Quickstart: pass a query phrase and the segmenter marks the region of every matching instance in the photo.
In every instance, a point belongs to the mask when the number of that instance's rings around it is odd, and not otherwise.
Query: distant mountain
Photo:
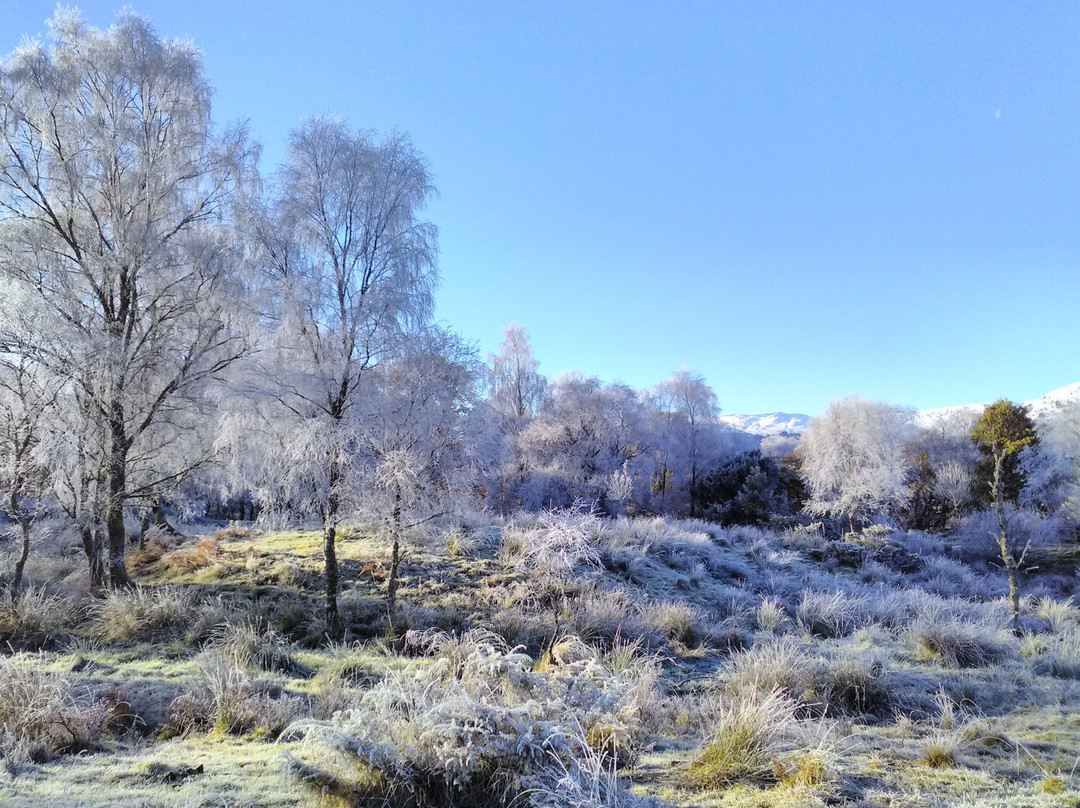
[[[1080,382],[1050,392],[1027,403],[1031,417],[1036,420],[1055,411],[1080,401]],[[938,421],[961,415],[978,416],[989,402],[978,404],[971,404],[920,411],[916,413],[916,424],[922,427],[929,426]]]
[[[731,429],[761,437],[780,436],[798,437],[805,431],[811,419],[809,415],[777,412],[762,414],[723,414],[718,417],[718,422]],[[1052,412],[1080,401],[1080,383],[1076,383],[1051,392],[1026,403],[1030,409],[1031,416],[1036,420]],[[918,411],[915,415],[916,426],[927,427],[938,421],[961,415],[977,416],[989,402],[972,404]]]
[[[809,415],[777,412],[778,413],[720,415],[717,420],[722,424],[736,430],[763,437],[778,435],[798,436],[805,430],[810,420]]]

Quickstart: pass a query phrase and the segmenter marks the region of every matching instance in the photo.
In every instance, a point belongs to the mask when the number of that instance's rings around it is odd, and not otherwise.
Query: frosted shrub
[[[249,676],[230,655],[217,650],[202,652],[196,660],[196,670],[188,691],[174,699],[170,705],[168,723],[163,731],[163,735],[183,735],[198,732],[241,735],[254,732],[261,737],[276,737],[295,716],[301,705],[298,699],[276,694],[268,687]]]
[[[699,647],[706,638],[704,618],[696,609],[682,601],[651,602],[642,608],[641,613],[643,622],[661,632],[669,642],[677,643],[687,648]]]
[[[1080,679],[1080,629],[1071,628],[1054,637],[1043,654],[1042,659],[1038,665],[1038,669],[1058,678]]]
[[[755,625],[759,630],[772,633],[780,633],[788,627],[790,623],[785,607],[782,601],[774,597],[763,598],[754,615]]]
[[[287,644],[282,636],[272,629],[262,627],[255,623],[246,621],[217,626],[207,647],[220,651],[227,658],[231,658],[238,668],[253,666],[266,671],[277,671],[285,673],[303,673],[303,667],[297,664],[289,653]]]
[[[476,535],[469,532],[459,526],[453,526],[445,534],[446,551],[450,557],[468,558],[473,556],[482,548],[482,543]]]
[[[612,645],[619,637],[629,640],[639,640],[650,648],[662,646],[665,637],[656,627],[646,624],[633,606],[631,595],[627,591],[597,591],[581,597],[570,619],[570,627],[580,638],[606,648]]]
[[[536,526],[524,535],[523,558],[530,566],[553,575],[567,575],[579,564],[597,567],[601,562],[595,546],[595,540],[599,532],[601,521],[594,511],[578,507],[562,511],[545,511],[537,517]]]
[[[406,638],[414,647],[435,657],[411,671],[396,671],[361,695],[355,708],[337,713],[330,721],[300,721],[288,729],[286,737],[305,740],[298,757],[289,758],[288,770],[303,782],[353,802],[380,795],[391,805],[505,805],[517,798],[544,805],[543,788],[530,795],[529,784],[557,782],[566,772],[584,773],[581,737],[612,758],[612,748],[628,751],[636,732],[635,681],[629,676],[614,676],[593,658],[572,664],[559,675],[533,672],[531,659],[488,633],[474,631],[457,638],[433,633]]]
[[[815,694],[823,714],[833,716],[855,716],[874,715],[880,717],[888,715],[898,704],[898,686],[894,676],[887,671],[881,661],[870,655],[847,653],[823,662],[816,670]]]
[[[744,698],[755,692],[771,693],[776,692],[792,700],[800,700],[808,684],[812,678],[813,662],[808,653],[793,641],[777,640],[770,642],[763,642],[746,651],[731,654],[722,671],[729,693],[736,698]]]
[[[847,652],[834,657],[812,657],[809,652],[792,640],[786,639],[761,644],[748,651],[732,654],[722,673],[727,692],[737,699],[742,699],[755,692],[764,694],[776,692],[798,703],[800,715],[861,716],[866,714],[887,715],[898,702],[897,683],[894,676],[886,671],[884,664],[872,656]]]
[[[1049,597],[1044,597],[1039,599],[1035,605],[1035,613],[1039,619],[1045,622],[1053,633],[1061,633],[1080,624],[1080,609],[1073,605],[1073,601],[1071,597],[1063,601],[1057,601]]]
[[[923,569],[928,579],[922,587],[931,592],[947,597],[957,596],[989,598],[1002,595],[1005,590],[1004,581],[979,575],[964,564],[943,556],[935,556],[924,559]]]
[[[972,513],[962,520],[959,532],[953,541],[953,545],[965,560],[1000,564],[1000,551],[995,538],[999,529],[997,518],[992,509]],[[1010,543],[1019,549],[1029,544],[1033,549],[1059,544],[1067,529],[1061,518],[1045,517],[1035,511],[1006,504]]]
[[[522,784],[533,808],[660,808],[661,804],[654,800],[639,798],[620,788],[617,769],[605,753],[590,746],[586,737],[580,731],[569,739],[577,753],[567,759],[557,756],[552,758],[552,765],[542,767],[536,774],[523,778]]]

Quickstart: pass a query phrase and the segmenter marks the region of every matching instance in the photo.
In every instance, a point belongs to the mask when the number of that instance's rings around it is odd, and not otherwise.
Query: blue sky
[[[145,2],[132,3],[165,37],[189,37],[203,48],[218,121],[248,118],[269,170],[282,157],[285,133],[308,113],[339,113],[355,127],[407,130],[432,165],[442,197],[426,211],[440,229],[442,283],[437,314],[488,352],[511,321],[526,326],[545,374],[577,370],[647,388],[685,365],[707,376],[725,412],[820,412],[831,399],[854,393],[922,409],[1008,397],[1027,400],[1080,378],[1080,4],[734,2],[730,3],[323,2],[302,11],[295,2]],[[53,2],[0,0],[0,53],[14,49],[23,34],[43,34]],[[91,25],[109,25],[120,5],[95,1],[78,4]]]

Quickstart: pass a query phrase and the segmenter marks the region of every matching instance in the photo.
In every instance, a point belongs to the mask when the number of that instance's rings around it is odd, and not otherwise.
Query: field
[[[568,512],[498,518],[478,513],[428,529],[407,543],[397,607],[390,620],[385,601],[390,546],[374,532],[358,524],[341,540],[343,632],[331,641],[321,615],[320,534],[264,531],[243,527],[154,539],[127,559],[140,588],[97,599],[80,592],[78,558],[34,557],[29,572],[35,586],[15,604],[0,607],[0,761],[0,804],[73,808],[131,806],[549,806],[1049,806],[1080,805],[1080,609],[1073,605],[1075,547],[1046,549],[1025,585],[1024,613],[1015,625],[1006,609],[1004,577],[981,559],[958,560],[942,537],[875,529],[831,541],[812,527],[775,532],[667,519],[601,520],[587,513]]]

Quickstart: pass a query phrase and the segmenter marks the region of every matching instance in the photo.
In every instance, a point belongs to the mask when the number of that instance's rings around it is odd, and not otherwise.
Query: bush
[[[252,665],[264,671],[276,671],[288,674],[303,675],[307,673],[307,669],[294,660],[283,637],[271,628],[264,628],[255,623],[244,621],[236,623],[217,626],[207,646],[218,651],[226,658],[232,659],[236,666],[242,668]]]
[[[879,660],[869,655],[843,653],[835,657],[814,657],[792,640],[778,640],[757,645],[753,649],[732,655],[722,671],[727,690],[734,698],[743,699],[754,693],[764,694],[777,692],[797,703],[801,715],[860,717],[864,715],[886,716],[898,703],[896,679]]]
[[[791,624],[784,603],[775,597],[764,597],[756,610],[754,617],[756,626],[759,630],[777,634],[785,630]]]
[[[1035,607],[1035,612],[1038,618],[1046,623],[1053,633],[1062,633],[1080,625],[1080,609],[1073,605],[1072,596],[1064,601],[1057,601],[1050,597],[1043,597],[1038,600]]]
[[[735,699],[745,699],[756,693],[778,693],[794,701],[802,701],[808,687],[812,685],[814,662],[808,653],[792,641],[780,640],[758,644],[749,650],[732,654],[722,670],[728,691]]]
[[[696,496],[708,519],[728,525],[743,525],[760,526],[768,524],[776,515],[786,515],[789,511],[779,463],[770,457],[763,456],[759,449],[734,456],[707,474],[697,488]]]
[[[817,693],[824,715],[858,717],[869,715],[880,717],[888,716],[897,705],[896,683],[894,677],[888,673],[880,660],[868,655],[844,654],[822,663],[817,670]]]
[[[959,742],[952,734],[942,731],[935,731],[921,743],[919,762],[931,768],[945,768],[950,767],[956,763],[959,753]]]
[[[666,601],[646,604],[642,609],[642,620],[646,625],[659,631],[670,642],[677,643],[686,648],[697,648],[707,639],[707,633],[704,628],[704,618],[696,609],[682,601]]]
[[[618,637],[631,640],[639,639],[650,648],[659,647],[664,641],[663,633],[655,626],[647,625],[633,609],[629,593],[622,591],[596,591],[579,599],[569,619],[570,629],[585,641],[596,644],[604,648],[610,647]]]
[[[1039,670],[1058,678],[1080,679],[1080,630],[1071,629],[1065,631],[1053,638],[1044,652],[1040,661],[1037,666]]]
[[[579,564],[596,568],[601,562],[594,545],[600,530],[601,522],[596,512],[577,505],[573,508],[559,511],[545,511],[537,517],[535,527],[524,534],[523,558],[529,567],[555,576],[569,575]]]

